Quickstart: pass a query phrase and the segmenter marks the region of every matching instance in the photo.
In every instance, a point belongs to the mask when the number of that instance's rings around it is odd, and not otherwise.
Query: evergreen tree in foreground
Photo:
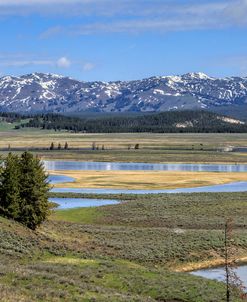
[[[16,220],[34,230],[46,219],[49,213],[49,207],[48,196],[49,186],[46,174],[42,164],[38,158],[34,157],[31,153],[26,152],[21,155],[20,159],[10,153],[4,163],[4,166],[1,173],[0,184],[0,215]]]
[[[20,179],[19,158],[11,153],[9,153],[4,163],[4,167],[2,170],[0,184],[1,182],[0,189],[0,215],[17,220],[20,214],[20,206],[21,202],[20,195]]]
[[[20,161],[20,179],[21,187],[20,192],[21,202],[22,200],[21,214],[18,221],[24,224],[30,228],[34,230],[38,226],[44,221],[49,213],[49,208],[48,197],[49,187],[47,177],[42,164],[38,158],[33,156],[31,153],[26,152],[22,154]]]

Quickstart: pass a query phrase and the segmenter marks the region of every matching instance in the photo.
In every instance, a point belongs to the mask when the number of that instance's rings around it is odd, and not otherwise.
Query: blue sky
[[[106,81],[139,79],[151,76],[166,75],[173,75],[200,71],[210,75],[221,77],[235,75],[247,76],[247,0],[218,0],[214,1],[204,0],[76,0],[0,0],[0,36],[1,40],[0,55],[0,75],[20,75],[33,72],[42,72],[63,74],[82,80],[101,80]]]

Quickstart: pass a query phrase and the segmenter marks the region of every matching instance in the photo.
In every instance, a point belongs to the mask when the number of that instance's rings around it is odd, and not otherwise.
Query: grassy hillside
[[[29,119],[25,117],[15,113],[0,113],[0,132],[4,131],[8,131],[13,130],[17,127],[24,123],[24,124],[29,122]]]
[[[0,132],[4,131],[8,131],[13,130],[17,127],[26,122],[28,122],[28,120],[23,120],[23,119],[18,122],[9,122],[5,120],[0,118]]]
[[[2,301],[115,301],[140,301],[195,302],[224,301],[224,284],[214,281],[210,281],[179,272],[194,267],[220,263],[224,237],[223,228],[225,218],[232,215],[236,222],[234,232],[235,244],[237,248],[236,257],[241,258],[247,255],[247,212],[246,193],[222,194],[159,195],[155,196],[132,196],[128,202],[124,202],[120,205],[62,211],[56,211],[44,225],[34,233],[16,223],[0,218],[0,261],[1,265],[0,284]],[[236,296],[234,301],[240,301]]]

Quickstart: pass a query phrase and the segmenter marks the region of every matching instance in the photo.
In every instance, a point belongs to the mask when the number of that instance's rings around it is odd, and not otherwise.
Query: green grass
[[[98,220],[102,214],[97,208],[91,208],[82,208],[63,210],[57,210],[55,214],[54,215],[53,214],[51,219],[62,221],[72,222],[79,223],[83,222],[85,224],[91,224]]]
[[[112,206],[106,206],[89,210],[82,208],[55,212],[52,219],[63,221],[68,221],[80,224],[80,230],[87,233],[92,239],[95,248],[93,255],[98,256],[109,252],[116,257],[140,262],[161,264],[169,267],[174,266],[186,265],[194,262],[213,261],[219,258],[223,244],[223,231],[225,222],[228,217],[232,217],[235,222],[236,240],[238,248],[239,257],[246,256],[247,242],[247,204],[246,193],[199,193],[197,194],[166,194],[142,196],[126,196],[127,202]],[[125,201],[124,195],[115,195],[114,198]],[[85,197],[90,198],[90,194]],[[106,195],[104,199],[110,197]],[[105,244],[108,248],[104,249]]]
[[[50,193],[52,197],[69,198],[95,198],[116,199],[124,201],[117,205],[94,208],[85,208],[55,211],[53,218],[66,221],[84,223],[84,219],[90,218],[94,224],[115,225],[139,227],[158,227],[192,229],[223,229],[226,217],[231,217],[234,219],[236,228],[244,228],[247,224],[247,193],[203,193],[181,194],[150,194],[146,195],[104,194],[105,195],[89,194],[61,193]]]
[[[224,286],[218,282],[210,281],[188,275],[168,272],[164,270],[153,269],[135,266],[126,262],[107,260],[98,260],[97,264],[88,262],[83,264],[66,265],[66,260],[71,260],[64,256],[64,263],[56,263],[56,259],[53,257],[54,262],[39,261],[25,265],[20,266],[14,273],[7,271],[0,276],[1,285],[5,290],[5,295],[12,301],[18,297],[24,299],[22,301],[108,301],[116,302],[121,301],[125,302],[136,301],[144,302],[167,301],[191,301],[189,302],[223,301],[224,291]]]
[[[144,196],[118,195],[113,197],[123,200],[121,204],[96,208],[85,208],[61,211],[56,211],[35,233],[15,222],[0,218],[0,280],[1,300],[6,301],[103,301],[114,302],[121,301],[156,302],[160,301],[175,302],[223,302],[225,287],[222,283],[192,276],[187,273],[179,273],[174,271],[203,263],[207,261],[207,265],[214,264],[221,258],[224,241],[224,223],[226,218],[230,216],[235,220],[234,235],[235,256],[240,258],[247,255],[247,193],[165,194]],[[239,301],[236,295],[233,301]]]
[[[29,119],[24,119],[19,122],[8,123],[8,122],[1,120],[0,121],[0,132],[6,132],[11,131],[9,132],[16,131],[18,130],[15,130],[15,127],[21,125],[21,124],[29,121]]]
[[[237,163],[247,162],[247,155],[243,153],[226,153],[218,152],[218,148],[226,146],[246,146],[247,134],[152,134],[148,133],[110,134],[92,134],[45,131],[35,129],[26,131],[2,131],[1,134],[0,148],[7,148],[9,144],[13,148],[39,148],[48,149],[53,141],[56,147],[60,142],[63,146],[67,141],[71,150],[52,151],[46,150],[35,151],[36,154],[44,158],[50,159],[73,160],[100,161],[133,162],[217,162]],[[104,145],[106,150],[90,150],[93,142],[100,146]],[[129,144],[133,145],[136,143],[140,143],[140,150],[127,150]],[[203,150],[201,150],[201,143],[203,143]]]

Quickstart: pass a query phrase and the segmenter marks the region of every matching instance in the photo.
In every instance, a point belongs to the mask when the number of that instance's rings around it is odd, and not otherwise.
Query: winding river
[[[128,163],[106,162],[89,162],[67,161],[43,161],[45,169],[50,171],[75,170],[80,171],[84,170],[111,171],[115,171],[119,170],[124,171],[179,171],[202,172],[247,172],[247,164],[176,164],[171,163],[169,164],[147,163]]]
[[[92,162],[79,162],[57,161],[44,161],[44,165],[47,170],[59,171],[66,170],[138,170],[147,171],[151,170],[164,171],[191,171],[224,172],[247,172],[247,165],[205,164],[157,164],[135,163],[114,163]],[[117,190],[111,189],[92,189],[82,188],[78,189],[72,188],[53,188],[51,192],[76,193],[109,194],[148,194],[171,193],[188,193],[211,192],[243,192],[247,191],[247,182],[236,182],[220,185],[189,188],[182,188],[170,190],[127,190],[121,189]],[[95,199],[55,198],[51,198],[50,200],[58,204],[60,210],[81,207],[93,207],[98,206],[118,204],[119,200]],[[224,268],[210,268],[191,272],[191,274],[211,279],[215,279],[219,281],[224,281]],[[61,175],[49,175],[50,184],[54,184],[67,182],[74,182],[73,178]],[[236,272],[247,288],[247,265],[237,267]]]
[[[105,162],[89,162],[67,161],[43,161],[45,168],[49,171],[57,171],[82,170],[84,171],[89,170],[108,171],[117,170],[126,171],[130,170],[141,171],[174,171],[207,172],[247,172],[247,164],[178,164],[167,164],[145,163],[127,163]],[[247,191],[247,181],[243,181],[239,182],[235,182],[226,184],[200,187],[184,188],[165,190],[139,190],[117,189],[99,189],[77,188],[53,188],[51,192],[70,193],[78,193],[101,194],[149,194],[172,193],[189,193],[220,192],[243,192]],[[61,175],[57,176],[54,175],[50,177],[53,184],[64,182],[73,182],[73,178]]]

